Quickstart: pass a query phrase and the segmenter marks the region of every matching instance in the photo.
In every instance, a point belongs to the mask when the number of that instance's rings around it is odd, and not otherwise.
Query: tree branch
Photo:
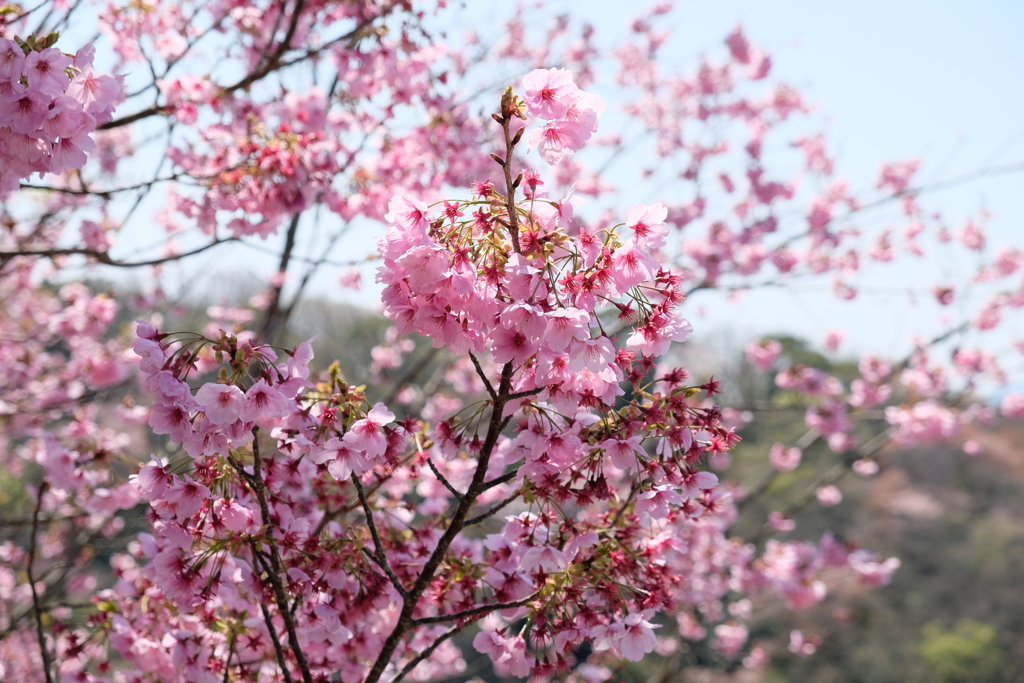
[[[501,501],[487,511],[466,521],[465,526],[471,526],[486,520],[496,514],[502,509],[520,497],[522,491],[517,489],[515,492],[505,499]]]
[[[484,384],[489,395],[491,396],[492,400],[497,400],[497,394],[494,389],[488,378],[483,370],[481,365],[475,354],[469,351],[469,356],[471,359],[478,375]]]
[[[292,683],[291,677],[286,665],[285,655],[270,614],[263,600],[260,600],[260,607],[272,642],[274,647],[278,663],[282,673],[285,683]],[[254,558],[254,564],[258,562],[264,565],[264,569],[269,574],[270,572],[256,546],[254,541],[250,540],[250,548]]]
[[[479,455],[473,479],[454,513],[446,530],[438,540],[435,549],[425,563],[415,583],[403,601],[403,606],[394,629],[384,642],[378,656],[363,683],[376,683],[384,672],[403,637],[413,625],[413,615],[419,600],[430,584],[444,559],[451,544],[464,527],[467,514],[478,496],[482,493],[489,461],[504,425],[503,412],[510,393],[513,366],[511,362],[503,366],[497,392],[498,396],[493,405],[487,433]]]
[[[538,590],[530,595],[519,600],[503,603],[497,603],[489,605],[484,605],[472,608],[455,613],[421,618],[413,620],[414,625],[421,625],[448,622],[488,613],[488,612],[514,608],[523,606],[533,600],[542,592]]]
[[[375,547],[375,553],[368,553],[386,574],[398,592],[405,598],[409,593],[392,569],[388,563],[380,537],[377,530],[365,492],[357,475],[353,473],[351,479],[356,489],[367,520],[367,524]]]
[[[392,679],[390,683],[397,683],[410,673],[421,662],[428,657],[445,641],[449,639],[464,629],[469,624],[468,623],[455,626],[450,629],[439,637],[429,646],[412,660]]]
[[[453,495],[457,500],[461,501],[463,497],[437,468],[432,461],[428,453],[427,458],[427,464],[438,479]]]
[[[107,252],[78,247],[11,251],[0,251],[0,262],[5,262],[10,259],[21,256],[34,256],[51,258],[70,255],[84,255],[94,259],[103,264],[117,267],[130,268],[157,265],[199,254],[221,244],[238,241],[238,238],[217,239],[210,243],[188,252],[144,261],[133,262],[119,261],[111,258]]]
[[[279,612],[285,624],[289,639],[289,645],[301,670],[304,683],[313,683],[313,679],[306,659],[299,643],[295,623],[289,610],[288,601],[280,576],[282,572],[282,561],[273,534],[273,525],[266,496],[266,490],[261,471],[262,464],[259,443],[258,427],[253,427],[253,444],[254,472],[251,478],[245,478],[254,487],[260,506],[263,522],[268,531],[267,542],[270,549],[270,570],[268,576]]]
[[[43,611],[36,586],[33,566],[35,557],[39,515],[42,507],[43,497],[47,487],[47,482],[43,481],[39,485],[36,504],[33,514],[31,532],[29,542],[27,566],[27,578],[31,591],[38,643],[40,648],[46,683],[53,683],[52,674],[52,660],[46,644],[43,628]]]

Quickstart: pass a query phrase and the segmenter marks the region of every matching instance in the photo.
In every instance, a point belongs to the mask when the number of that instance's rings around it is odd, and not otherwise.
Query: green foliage
[[[953,629],[947,631],[934,622],[924,626],[920,653],[929,670],[930,680],[940,683],[957,683],[994,682],[1009,680],[1004,674],[1007,668],[1004,655],[996,640],[996,630],[993,626],[972,620],[963,620]]]

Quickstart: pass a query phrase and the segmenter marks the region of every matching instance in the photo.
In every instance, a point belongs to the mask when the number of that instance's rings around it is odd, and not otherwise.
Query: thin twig
[[[469,351],[469,356],[471,359],[478,375],[483,382],[489,395],[491,396],[492,400],[497,400],[497,394],[488,378],[475,354]]]
[[[410,673],[418,664],[431,655],[438,646],[464,629],[469,623],[458,625],[453,627],[439,637],[429,646],[412,660],[392,679],[390,683],[397,683]]]
[[[375,552],[370,554],[378,565],[386,574],[396,589],[404,598],[410,593],[401,582],[389,564],[373,518],[372,512],[364,490],[357,474],[353,473],[351,479],[356,489],[367,520],[367,524],[374,544]]]
[[[41,653],[46,683],[53,683],[52,674],[52,660],[46,644],[43,628],[43,611],[36,586],[33,566],[35,557],[38,527],[38,520],[42,505],[43,497],[47,487],[47,482],[42,481],[39,486],[36,504],[33,514],[33,520],[29,542],[27,568],[27,577],[31,590],[38,642]]]
[[[59,256],[74,255],[84,255],[94,259],[104,264],[117,267],[130,268],[158,265],[198,254],[224,243],[235,242],[238,238],[217,239],[191,251],[150,260],[134,262],[119,261],[112,258],[107,252],[84,248],[75,247],[71,248],[60,248],[33,250],[0,251],[0,262],[4,262],[12,258],[22,256],[34,256],[51,258]]]
[[[276,655],[285,683],[292,683],[291,677],[286,665],[284,652],[273,623],[272,618],[263,600],[260,600],[260,607],[271,639],[274,646]],[[250,548],[254,558],[254,564],[262,561],[262,556],[258,551],[255,545],[255,542],[250,539]]]
[[[451,492],[456,499],[460,501],[462,500],[462,496],[447,479],[437,468],[432,461],[428,454],[427,459],[427,463],[437,479]]]
[[[521,490],[517,489],[513,494],[498,503],[487,511],[466,521],[465,526],[471,526],[479,523],[495,515],[505,507],[519,498],[521,494]]]
[[[270,570],[268,575],[279,612],[285,624],[289,639],[289,645],[302,673],[304,683],[314,683],[307,661],[299,643],[295,622],[290,613],[287,598],[281,578],[283,565],[277,545],[273,537],[273,525],[266,496],[266,488],[261,474],[262,463],[259,445],[258,427],[253,427],[253,445],[254,471],[250,483],[254,483],[264,525],[268,531],[267,542],[270,549]]]
[[[391,658],[405,635],[413,626],[413,615],[420,599],[431,583],[453,541],[465,527],[465,521],[469,510],[482,492],[490,458],[496,446],[503,427],[507,422],[504,418],[504,409],[510,394],[513,366],[510,361],[503,366],[497,391],[498,396],[492,407],[487,433],[479,453],[476,469],[472,480],[442,536],[438,539],[434,550],[424,564],[408,595],[404,597],[402,609],[393,630],[385,640],[374,663],[364,679],[364,683],[376,683],[390,663]],[[429,657],[430,648],[422,655]]]
[[[451,614],[438,615],[414,619],[412,623],[418,625],[441,623],[458,620],[495,611],[520,607],[530,602],[539,596],[542,591],[538,590],[526,597],[515,601],[479,606]]]

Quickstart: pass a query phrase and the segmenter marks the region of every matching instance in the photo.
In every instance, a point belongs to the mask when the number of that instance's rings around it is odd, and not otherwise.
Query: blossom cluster
[[[4,205],[0,233],[0,466],[14,475],[32,532],[22,527],[0,545],[0,678],[94,682],[444,678],[467,666],[450,636],[464,627],[498,673],[580,681],[610,680],[617,660],[669,652],[677,639],[703,642],[726,658],[761,667],[770,659],[765,644],[750,640],[754,600],[805,608],[825,598],[827,575],[855,575],[868,586],[886,585],[900,562],[826,536],[783,541],[798,523],[795,509],[767,514],[764,547],[735,538],[740,508],[760,493],[744,489],[725,468],[750,411],[718,407],[719,382],[694,382],[664,354],[690,334],[683,298],[722,286],[730,292],[791,277],[831,278],[836,297],[861,297],[858,279],[867,264],[917,258],[936,247],[964,247],[979,264],[976,275],[924,289],[946,316],[988,286],[993,291],[962,329],[981,334],[1001,327],[1024,298],[1014,279],[1024,252],[1002,248],[993,254],[980,217],[949,230],[917,201],[919,162],[882,166],[875,196],[854,196],[835,170],[822,134],[788,141],[798,163],[773,165],[788,120],[809,111],[800,93],[767,79],[772,61],[737,29],[726,38],[725,60],[703,59],[692,74],[667,73],[658,59],[660,3],[629,26],[633,36],[609,54],[628,93],[624,111],[654,143],[649,155],[630,151],[618,134],[594,140],[604,103],[588,89],[600,71],[593,30],[561,17],[538,44],[521,9],[492,54],[523,66],[522,100],[509,92],[493,128],[462,90],[473,68],[491,68],[469,54],[480,45],[432,43],[403,3],[106,3],[97,9],[99,26],[131,72],[154,77],[133,88],[127,112],[112,120],[121,79],[95,73],[91,46],[67,56],[53,46],[53,39],[0,40],[0,193],[32,174],[80,168],[89,152],[100,160],[68,184]],[[769,375],[809,430],[796,444],[775,443],[761,457],[770,484],[779,472],[794,480],[823,454],[865,477],[885,466],[879,448],[963,439],[971,424],[986,424],[996,413],[971,393],[984,382],[1006,383],[999,357],[957,336],[948,360],[926,341],[892,362],[866,356],[853,379],[795,360],[782,340],[764,339],[747,347],[751,365]],[[394,326],[373,354],[372,382],[393,388],[353,386],[336,367],[315,373],[309,342],[286,350],[271,345],[271,326],[243,328],[294,308],[281,300],[288,272],[301,262],[310,277],[327,259],[299,256],[308,227],[322,212],[343,226],[324,230],[326,245],[365,217],[390,223],[379,247],[385,311]],[[280,268],[251,309],[213,310],[204,334],[161,332],[158,309],[169,309],[159,262],[182,257],[172,239],[194,227],[214,240],[268,238],[288,226]],[[161,189],[155,221],[172,234],[159,257],[152,288],[119,309],[112,296],[65,281],[68,253],[108,252],[122,217],[151,229],[112,198]],[[609,163],[626,157],[656,161],[640,170],[644,179],[671,173],[667,204],[630,206],[617,225],[616,214],[573,215],[582,195],[607,197],[618,191],[574,154],[586,144],[608,146]],[[861,208],[891,201],[901,227],[870,234],[852,224]],[[437,349],[435,378],[420,385],[408,373],[418,345],[407,334],[426,336]],[[136,185],[137,161],[153,147],[172,165]],[[117,544],[108,591],[91,553],[101,543]],[[552,171],[544,179],[511,152],[526,139]],[[804,501],[837,506],[844,499],[831,478]],[[1002,415],[1024,417],[1024,396],[1011,391],[1002,401]],[[822,642],[794,630],[790,649],[809,655]],[[128,343],[125,307],[149,311]],[[442,192],[474,183],[472,197],[442,201]],[[6,25],[17,29],[47,12],[25,12]],[[226,64],[215,72],[198,73],[195,64]],[[841,337],[830,332],[825,348],[836,353]],[[482,180],[500,166],[506,183]]]
[[[41,40],[17,41],[0,37],[0,196],[18,188],[18,182],[34,173],[61,173],[84,166],[89,152],[96,148],[90,135],[102,123],[111,120],[114,107],[123,97],[121,79],[92,70],[94,51],[92,43],[70,56],[51,46],[59,35],[54,33]]]
[[[603,100],[597,95],[580,90],[573,81],[573,73],[566,69],[538,69],[529,73],[523,80],[526,108],[529,115],[546,121],[544,126],[533,131],[529,139],[531,147],[536,146],[543,160],[550,165],[556,165],[567,155],[572,154],[583,146],[597,130],[599,116],[605,108]]]

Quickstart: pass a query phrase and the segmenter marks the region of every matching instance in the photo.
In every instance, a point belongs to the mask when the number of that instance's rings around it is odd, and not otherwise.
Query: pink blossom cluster
[[[530,147],[535,146],[545,162],[553,166],[582,147],[597,130],[599,116],[605,109],[604,101],[596,95],[580,90],[573,81],[573,73],[566,69],[536,69],[525,76],[522,83],[525,91],[524,98],[529,115],[546,121],[544,126],[530,133]]]
[[[810,111],[797,90],[767,78],[772,61],[736,28],[721,51],[684,75],[664,68],[663,2],[630,24],[631,37],[612,51],[618,83],[630,94],[624,112],[654,143],[636,156],[617,132],[595,139],[603,103],[587,89],[604,70],[593,30],[562,17],[537,41],[526,9],[517,10],[494,53],[524,73],[525,96],[499,112],[500,133],[469,105],[473,71],[492,68],[472,36],[459,46],[430,41],[403,3],[107,3],[99,8],[99,27],[130,71],[152,75],[113,121],[122,83],[93,71],[91,46],[70,57],[45,42],[0,42],[0,192],[34,173],[64,173],[96,153],[99,169],[4,208],[0,241],[0,367],[0,465],[24,483],[39,527],[0,545],[0,677],[36,681],[47,667],[69,682],[449,678],[467,666],[450,635],[465,627],[501,675],[610,680],[616,660],[668,654],[675,638],[705,642],[725,657],[761,667],[769,656],[751,635],[751,602],[766,592],[799,609],[823,599],[829,573],[855,573],[866,586],[885,585],[899,564],[825,535],[819,542],[768,540],[763,551],[734,537],[741,502],[752,496],[720,468],[758,407],[721,408],[711,401],[719,382],[694,383],[664,355],[692,331],[680,312],[684,298],[720,287],[731,293],[804,276],[829,282],[840,301],[864,295],[864,265],[898,264],[940,248],[968,250],[977,273],[923,285],[955,344],[947,358],[923,340],[905,360],[862,359],[857,379],[782,357],[782,343],[770,340],[748,346],[748,358],[805,418],[807,436],[764,452],[767,482],[813,458],[820,439],[859,475],[880,471],[873,449],[958,438],[961,426],[995,418],[975,391],[1007,380],[997,355],[958,336],[955,317],[981,286],[992,291],[965,319],[975,333],[999,329],[1024,302],[1018,249],[993,250],[982,214],[951,227],[920,203],[916,161],[883,165],[877,195],[854,196],[836,172],[824,135],[787,139],[788,122]],[[211,307],[205,334],[163,333],[145,322],[128,351],[112,297],[66,281],[68,254],[110,251],[121,210],[114,196],[163,189],[156,221],[175,236],[197,228],[216,241],[288,234],[280,267],[253,308]],[[284,351],[243,327],[288,308],[280,298],[292,253],[322,210],[343,223],[331,240],[365,217],[388,220],[378,276],[394,328],[372,353],[371,382],[395,389],[386,404],[333,368],[314,374],[309,342]],[[585,144],[605,146],[613,158],[643,158],[639,178],[671,181],[668,204],[630,206],[623,222],[573,213],[581,197],[617,192],[575,152]],[[497,138],[514,148],[526,114],[543,122],[529,137],[553,173],[514,172],[515,158],[479,154]],[[405,379],[416,346],[408,334],[421,334],[456,357],[424,384]],[[126,184],[155,139],[173,171]],[[898,225],[874,231],[857,224],[861,209],[892,201]],[[117,581],[107,590],[87,549],[101,542],[121,545],[110,562]],[[132,308],[167,307],[158,263],[153,286]],[[145,532],[128,540],[124,510],[145,504]],[[826,507],[844,500],[836,484],[815,485],[813,498]],[[1004,418],[1024,417],[1024,398],[1011,391],[1000,404]],[[822,640],[794,631],[789,649],[804,657]],[[441,202],[441,189],[475,182],[472,198]],[[798,519],[775,512],[765,531],[793,533]],[[87,616],[64,605],[68,595],[94,604]],[[131,378],[135,368],[153,405],[142,406]],[[32,618],[53,628],[38,639]],[[490,182],[496,160],[507,182]],[[797,158],[776,164],[779,147]],[[203,74],[195,64],[226,65]],[[171,241],[161,255],[181,256]]]
[[[114,107],[123,97],[121,78],[95,72],[92,67],[95,50],[91,43],[72,57],[51,46],[54,39],[31,45],[0,37],[0,196],[17,189],[20,180],[33,174],[62,173],[85,166],[88,152],[95,150],[95,143],[90,136],[101,123],[111,120]]]

